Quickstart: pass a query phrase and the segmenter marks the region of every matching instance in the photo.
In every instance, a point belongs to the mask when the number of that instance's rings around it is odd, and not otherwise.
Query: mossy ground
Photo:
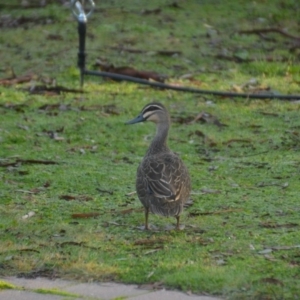
[[[131,283],[160,283],[168,287],[220,295],[233,299],[300,299],[299,221],[300,127],[298,102],[220,98],[146,88],[133,84],[107,81],[94,77],[85,77],[84,94],[34,95],[21,89],[35,83],[0,87],[0,163],[8,165],[0,169],[0,212],[1,216],[0,275],[55,276],[85,280],[113,280]],[[137,69],[149,70],[168,75],[171,83],[217,90],[245,89],[242,85],[255,78],[257,89],[267,87],[281,93],[300,94],[299,50],[289,51],[291,40],[274,33],[263,37],[236,34],[238,30],[273,27],[288,28],[290,33],[299,32],[299,1],[194,1],[143,1],[122,1],[122,6],[112,1],[96,2],[97,9],[88,24],[88,67],[92,68],[96,58],[112,63],[116,66],[129,65]],[[10,0],[0,13],[15,18],[26,16],[32,20],[15,27],[1,28],[0,46],[3,77],[7,77],[11,66],[17,75],[34,72],[36,84],[46,80],[70,88],[80,88],[76,61],[78,39],[76,25],[67,8],[53,3],[43,8],[15,9]],[[151,123],[125,127],[124,122],[133,118],[145,104],[154,100],[161,101],[169,108],[173,121],[169,142],[170,147],[181,155],[190,171],[192,179],[192,205],[181,215],[185,229],[179,232],[164,230],[176,220],[150,215],[150,223],[157,228],[147,233],[139,229],[145,217],[135,194],[135,171],[155,131]],[[212,123],[188,122],[204,111],[211,114],[227,126],[217,126]],[[158,50],[181,50],[181,55],[169,57],[157,55]],[[119,46],[144,50],[141,54],[114,50]],[[78,213],[99,213],[95,218],[73,218]],[[56,164],[35,164],[23,160],[53,160]],[[193,74],[192,82],[179,76],[186,74]],[[239,60],[217,58],[220,53]],[[30,212],[36,213],[31,217],[22,218]],[[17,158],[24,162],[12,164]],[[152,11],[160,7],[158,14]]]

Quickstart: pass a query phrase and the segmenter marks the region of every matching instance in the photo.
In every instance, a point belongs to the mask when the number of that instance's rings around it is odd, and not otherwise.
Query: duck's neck
[[[147,154],[152,154],[161,153],[167,151],[169,151],[169,149],[167,145],[167,141],[169,128],[170,125],[169,122],[162,122],[157,124],[156,134],[148,150]]]

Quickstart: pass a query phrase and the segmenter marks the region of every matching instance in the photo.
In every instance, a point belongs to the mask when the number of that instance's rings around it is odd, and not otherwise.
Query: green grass
[[[76,294],[71,293],[64,291],[62,291],[58,289],[33,289],[35,290],[31,290],[37,293],[44,294],[49,294],[62,296],[69,297],[75,297],[75,298],[79,296]]]
[[[57,164],[35,164],[23,162],[0,168],[0,275],[45,276],[99,281],[112,280],[128,283],[161,283],[169,288],[220,295],[229,299],[299,299],[299,225],[299,158],[300,138],[299,103],[273,100],[253,100],[222,98],[146,88],[132,84],[107,81],[93,77],[85,77],[85,94],[33,95],[23,90],[34,82],[0,88],[0,164],[12,163],[16,160],[51,160]],[[273,27],[287,28],[292,35],[299,33],[299,5],[297,1],[250,2],[246,1],[211,3],[207,1],[178,1],[179,8],[170,6],[171,1],[131,1],[113,4],[109,1],[96,2],[97,10],[88,23],[88,67],[92,68],[96,58],[121,66],[127,65],[168,75],[171,83],[216,90],[252,89],[243,85],[255,78],[254,90],[269,88],[280,93],[300,94],[299,53],[289,51],[290,40],[277,34],[270,34],[270,42],[255,35],[237,35],[238,30]],[[168,107],[173,119],[169,142],[170,147],[181,155],[191,173],[193,204],[184,211],[181,219],[186,228],[180,232],[164,230],[176,220],[150,215],[150,223],[158,228],[147,233],[138,229],[144,222],[144,213],[134,192],[136,169],[156,130],[152,124],[125,126],[125,122],[136,116],[144,105],[154,100],[160,101]],[[14,28],[1,28],[2,78],[8,77],[11,69],[18,75],[34,72],[36,83],[54,80],[60,85],[71,88],[79,88],[79,76],[76,68],[77,38],[76,24],[67,8],[52,4],[40,9],[4,9],[1,13],[13,16],[44,17],[52,20],[49,24],[30,22]],[[211,123],[188,122],[204,111],[211,114],[227,126],[219,127]],[[231,57],[237,54],[254,60],[239,63],[215,58],[223,50]],[[147,51],[141,54],[117,51],[111,48],[119,45]],[[159,50],[177,50],[183,53],[175,57],[163,57],[154,53]],[[80,213],[99,213],[95,218],[78,219],[71,216]],[[141,14],[143,9],[153,9],[161,7],[159,14]],[[194,82],[179,77],[189,73],[194,74]],[[60,35],[62,40],[49,39],[49,33]],[[208,28],[215,29],[211,38],[207,37]],[[266,57],[284,58],[271,63]],[[35,212],[31,218],[22,218],[30,212]],[[74,197],[69,201],[63,199],[66,195]]]
[[[0,280],[0,290],[5,289],[14,289],[15,287],[15,286],[2,280]]]

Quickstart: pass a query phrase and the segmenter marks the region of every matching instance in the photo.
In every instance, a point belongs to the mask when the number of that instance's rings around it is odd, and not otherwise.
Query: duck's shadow
[[[136,230],[147,232],[163,232],[176,231],[180,232],[181,231],[188,232],[192,232],[200,234],[207,232],[206,231],[200,228],[194,226],[181,224],[179,230],[178,229],[177,230],[175,225],[167,225],[163,227],[158,227],[154,225],[150,224],[149,225],[149,230],[146,230],[144,225],[138,226],[135,227]]]

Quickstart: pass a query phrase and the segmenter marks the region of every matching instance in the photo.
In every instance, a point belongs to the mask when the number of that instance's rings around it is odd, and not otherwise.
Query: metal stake
[[[78,23],[79,45],[78,59],[78,63],[77,64],[80,70],[80,84],[82,88],[83,86],[84,81],[85,65],[85,60],[86,56],[85,51],[86,29],[87,24],[87,20],[91,15],[94,10],[95,6],[93,0],[89,0],[89,2],[91,7],[90,11],[86,14],[85,15],[84,7],[85,1],[83,0],[82,1],[78,0],[72,0],[71,2],[71,6],[72,12],[75,18],[77,19]]]

